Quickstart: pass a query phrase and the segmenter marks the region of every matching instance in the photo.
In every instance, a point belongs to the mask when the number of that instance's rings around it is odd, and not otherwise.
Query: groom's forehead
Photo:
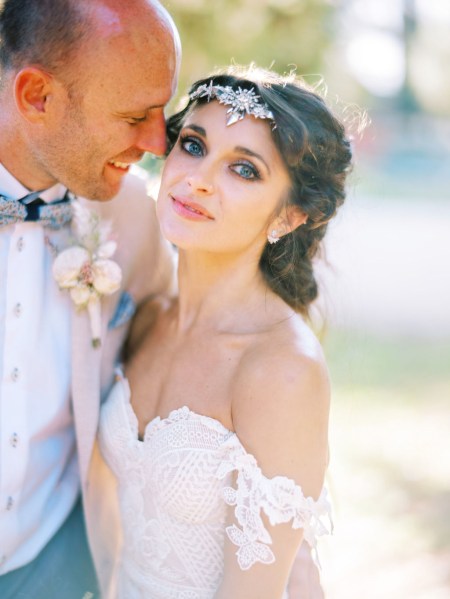
[[[148,0],[111,0],[82,0],[79,4],[81,12],[95,29],[97,39],[110,38],[121,36],[142,36],[148,40],[154,40],[164,33],[173,39],[177,33],[176,28],[168,12],[158,3]]]
[[[122,67],[125,60],[127,67],[121,74],[125,79],[130,73],[130,69],[140,66],[145,70],[150,63],[154,68],[176,70],[179,54],[179,50],[174,29],[170,25],[162,16],[149,10],[132,13],[131,18],[127,12],[118,8],[113,9],[100,3],[91,16],[92,33],[80,49],[79,58],[81,62],[90,63],[98,68],[103,68],[117,64]],[[106,56],[108,60],[101,60]]]
[[[94,5],[92,9],[93,15],[92,15],[97,35],[102,38],[106,38],[112,35],[124,34],[124,26],[123,19],[118,11],[104,4]]]
[[[94,35],[81,50],[73,66],[77,71],[81,89],[85,81],[85,90],[101,94],[114,93],[115,97],[109,100],[120,108],[118,109],[130,110],[146,108],[157,105],[165,105],[173,94],[176,81],[177,67],[178,62],[175,43],[170,31],[163,27],[153,35],[144,28],[137,27],[136,31],[129,31],[116,25],[112,14],[111,24],[107,26],[108,32],[115,31],[119,32],[98,37]],[[138,98],[133,106],[128,105],[128,99],[120,106],[122,98],[126,98],[133,94]]]

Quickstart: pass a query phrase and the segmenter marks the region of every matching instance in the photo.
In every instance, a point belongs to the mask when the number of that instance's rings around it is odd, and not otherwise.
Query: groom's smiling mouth
[[[124,162],[112,160],[108,161],[108,165],[109,165],[120,171],[124,172],[128,172],[129,169],[132,163],[128,162]]]

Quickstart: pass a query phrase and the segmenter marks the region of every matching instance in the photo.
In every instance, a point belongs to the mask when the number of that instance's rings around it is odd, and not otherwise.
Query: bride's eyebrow
[[[206,131],[204,128],[194,124],[186,124],[184,128],[191,129],[203,137],[207,137]]]
[[[254,157],[258,159],[264,164],[266,168],[269,173],[271,172],[268,164],[264,158],[259,154],[255,152],[248,148],[241,146],[236,146],[235,149],[236,152],[247,155],[247,156]]]

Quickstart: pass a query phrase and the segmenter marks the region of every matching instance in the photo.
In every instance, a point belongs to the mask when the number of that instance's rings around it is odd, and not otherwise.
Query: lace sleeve
[[[293,529],[304,528],[304,538],[313,549],[316,562],[318,563],[317,548],[317,538],[332,531],[331,508],[325,488],[316,502],[312,497],[305,497],[299,485],[287,477],[279,476],[269,479],[263,475],[254,457],[247,453],[235,435],[229,440],[224,448],[225,456],[220,465],[217,475],[222,480],[229,472],[236,472],[236,488],[228,486],[223,489],[224,501],[231,506],[235,506],[234,512],[238,525],[234,524],[226,528],[227,537],[239,548],[236,554],[239,565],[242,570],[249,570],[257,561],[268,565],[276,560],[269,546],[273,541],[260,515],[264,512],[272,525],[292,521]]]

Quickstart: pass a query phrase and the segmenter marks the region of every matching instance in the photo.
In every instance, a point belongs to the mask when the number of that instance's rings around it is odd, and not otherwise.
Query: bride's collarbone
[[[275,329],[239,331],[210,331],[206,333],[195,330],[190,331],[185,335],[174,334],[169,328],[163,327],[148,336],[126,365],[132,383],[141,388],[148,388],[154,391],[169,388],[182,388],[187,391],[191,389],[196,393],[198,388],[226,388],[235,377],[238,370],[246,369],[259,360],[261,356],[268,352],[271,356],[274,351],[292,344],[292,335],[284,330],[287,326],[280,326]]]
[[[156,417],[164,418],[172,411],[184,406],[193,411],[217,419],[229,429],[233,430],[231,406],[231,397],[239,394],[239,381],[245,381],[249,370],[259,369],[261,359],[268,351],[271,355],[285,345],[291,336],[285,330],[287,325],[257,329],[250,327],[245,330],[212,331],[206,332],[196,328],[185,335],[179,335],[165,323],[160,321],[143,342],[126,366],[126,372],[131,388],[131,401],[139,422],[139,431],[145,430],[146,425]]]
[[[241,360],[242,348],[224,348],[222,343],[202,343],[200,347],[187,342],[180,347],[161,347],[155,352],[152,347],[147,351],[141,350],[128,366],[126,373],[131,389],[131,402],[139,423],[140,432],[144,431],[148,423],[158,417],[164,418],[174,410],[186,406],[192,411],[216,419],[229,429],[233,426],[231,414],[231,387]]]

